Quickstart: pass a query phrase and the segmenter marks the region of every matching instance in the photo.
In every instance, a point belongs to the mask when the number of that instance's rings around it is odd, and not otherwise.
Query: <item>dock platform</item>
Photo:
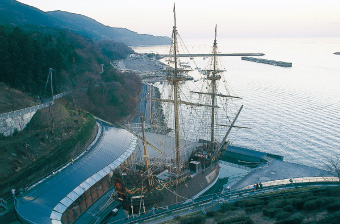
[[[243,166],[248,166],[246,167],[254,168],[262,164],[264,164],[268,162],[268,160],[279,160],[283,161],[283,156],[273,154],[245,148],[234,146],[228,146],[226,151],[221,158],[221,159],[225,161]]]
[[[285,67],[292,67],[292,63],[288,62],[279,61],[264,59],[260,58],[248,57],[241,57],[242,60],[251,61],[253,62],[267,64],[276,66]]]

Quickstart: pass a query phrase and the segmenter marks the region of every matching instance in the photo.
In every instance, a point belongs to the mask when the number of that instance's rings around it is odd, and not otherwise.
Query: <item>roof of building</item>
[[[110,169],[109,166],[116,167],[126,159],[126,151],[132,152],[137,144],[137,140],[132,134],[125,130],[112,127],[104,124],[101,134],[96,143],[92,146],[90,150],[83,154],[80,158],[69,164],[64,168],[40,183],[25,192],[17,198],[16,209],[19,217],[29,223],[61,223],[61,215],[71,203],[79,197],[86,190],[108,173]]]

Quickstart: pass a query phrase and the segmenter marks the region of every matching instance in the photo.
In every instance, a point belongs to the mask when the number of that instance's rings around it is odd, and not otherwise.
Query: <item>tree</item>
[[[335,174],[339,179],[340,181],[340,157],[338,156],[334,156],[333,158],[329,158],[326,164],[326,166],[327,170]]]

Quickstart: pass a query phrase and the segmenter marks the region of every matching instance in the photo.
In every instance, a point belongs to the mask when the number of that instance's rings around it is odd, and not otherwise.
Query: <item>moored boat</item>
[[[154,97],[151,90],[146,99],[150,108],[144,111],[144,115],[140,119],[141,130],[133,133],[139,138],[141,143],[140,147],[144,157],[132,167],[121,167],[113,172],[114,187],[117,194],[117,200],[121,201],[124,209],[131,214],[141,213],[153,208],[161,207],[185,201],[198,196],[210,188],[217,181],[219,174],[219,167],[218,160],[228,146],[227,138],[242,109],[242,105],[237,112],[233,120],[228,120],[228,125],[220,125],[226,129],[220,141],[216,140],[216,129],[219,125],[217,121],[218,109],[226,108],[226,99],[239,98],[232,96],[227,92],[221,92],[217,85],[223,77],[219,74],[225,71],[218,69],[217,48],[217,26],[215,30],[215,36],[210,68],[206,70],[206,81],[207,87],[189,93],[197,97],[192,101],[186,101],[181,87],[185,80],[185,75],[188,71],[181,67],[178,56],[178,34],[176,24],[176,15],[174,6],[174,24],[172,32],[172,42],[169,59],[170,64],[167,70],[167,81],[169,85],[169,98]],[[183,128],[198,134],[204,132],[199,138],[184,139],[189,136],[183,134]],[[156,123],[154,107],[161,110],[163,120]],[[205,108],[198,111],[197,117],[187,113],[188,108]],[[202,123],[202,127],[194,131],[195,122]],[[155,138],[163,138],[163,143],[159,144],[155,142]],[[149,149],[157,151],[156,156],[150,156]],[[166,106],[158,106],[162,103],[172,106],[171,110]],[[164,115],[163,113],[171,112],[171,115]],[[146,120],[150,121],[148,125],[144,125]],[[205,117],[204,121],[199,116]],[[157,103],[157,107],[153,106]]]

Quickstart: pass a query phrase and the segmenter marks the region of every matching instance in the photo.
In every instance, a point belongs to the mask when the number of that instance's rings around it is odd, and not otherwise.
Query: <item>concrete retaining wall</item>
[[[15,131],[22,131],[30,121],[32,117],[33,117],[37,110],[48,107],[49,106],[54,104],[53,100],[52,102],[49,102],[35,106],[14,111],[7,113],[1,114],[0,117],[0,133],[4,135],[4,136],[8,136],[12,135]]]
[[[3,134],[4,136],[8,136],[12,135],[15,131],[22,131],[30,121],[32,117],[33,117],[37,110],[42,109],[54,104],[54,101],[51,101],[44,103],[31,107],[18,110],[6,113],[0,114],[0,134]],[[71,93],[69,90],[68,92],[64,92],[53,96],[53,100],[56,99],[60,98]]]
[[[37,111],[33,111],[22,115],[20,116],[4,119],[0,119],[0,133],[4,135],[4,136],[8,136],[12,135],[15,131],[22,131],[30,121],[36,112]]]

